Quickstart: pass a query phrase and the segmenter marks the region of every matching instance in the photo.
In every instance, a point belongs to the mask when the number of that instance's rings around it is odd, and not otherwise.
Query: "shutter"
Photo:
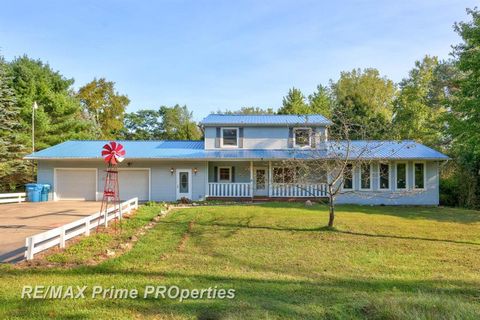
[[[244,133],[244,129],[245,128],[241,127],[239,129],[239,148],[243,148],[243,143]]]
[[[215,165],[214,170],[213,174],[214,172],[214,176],[213,178],[214,182],[218,182],[218,167],[216,166]]]
[[[235,181],[235,168],[233,165],[231,168],[231,182],[234,183]]]
[[[216,130],[215,147],[216,148],[220,148],[221,131],[221,128],[219,127],[217,127]]]
[[[318,135],[318,128],[313,128],[312,133],[311,142],[311,146],[312,148],[316,148]]]
[[[293,148],[293,128],[290,127],[289,130],[288,144],[288,148]]]

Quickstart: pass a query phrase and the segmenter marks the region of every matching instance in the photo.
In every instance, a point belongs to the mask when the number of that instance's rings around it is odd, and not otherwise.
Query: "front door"
[[[176,190],[177,200],[183,198],[193,199],[192,198],[192,187],[191,170],[189,169],[177,169],[176,172]]]
[[[268,195],[268,190],[267,186],[268,182],[267,175],[267,169],[265,168],[258,168],[258,167],[254,169],[254,195],[259,196],[264,196]]]

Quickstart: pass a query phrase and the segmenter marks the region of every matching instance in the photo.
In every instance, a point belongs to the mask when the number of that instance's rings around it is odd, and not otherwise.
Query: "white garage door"
[[[128,200],[137,196],[140,201],[145,201],[149,200],[149,171],[144,169],[139,169],[137,170],[119,170],[119,182],[120,196],[121,200]]]
[[[55,175],[56,185],[54,186],[57,200],[95,200],[96,192],[96,169],[55,169]]]

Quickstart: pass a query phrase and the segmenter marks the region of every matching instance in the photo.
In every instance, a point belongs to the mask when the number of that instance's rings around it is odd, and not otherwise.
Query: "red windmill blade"
[[[122,145],[113,141],[112,142],[105,144],[101,153],[105,163],[112,165],[115,165],[123,161],[126,153]]]

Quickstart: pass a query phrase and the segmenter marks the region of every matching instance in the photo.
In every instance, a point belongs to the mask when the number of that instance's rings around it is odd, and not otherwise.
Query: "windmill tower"
[[[113,205],[114,209],[113,213],[119,213],[120,220],[121,218],[120,198],[119,193],[118,170],[117,165],[123,161],[126,153],[122,145],[113,141],[103,146],[101,154],[106,165],[106,175],[102,201],[100,213],[104,215],[104,226],[108,227],[108,209],[109,205]]]

